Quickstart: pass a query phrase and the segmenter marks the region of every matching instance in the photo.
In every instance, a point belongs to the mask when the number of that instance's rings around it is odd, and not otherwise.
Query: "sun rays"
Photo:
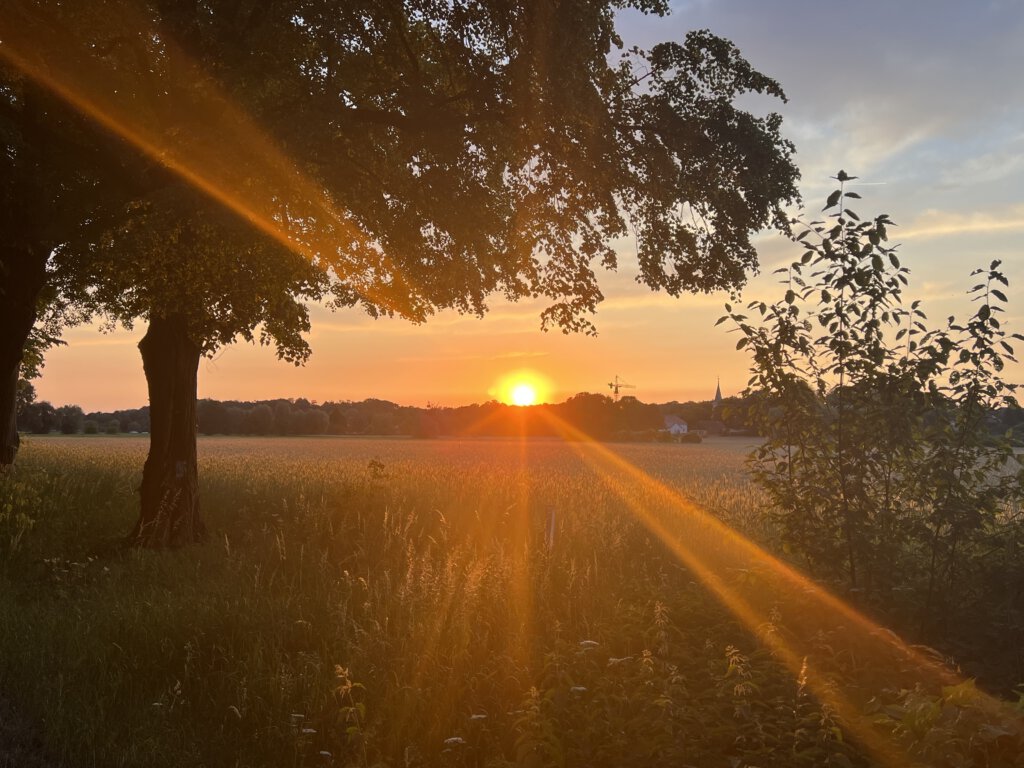
[[[846,653],[862,656],[859,663],[870,666],[873,676],[887,676],[893,686],[937,688],[962,684],[964,679],[937,659],[933,651],[911,647],[894,633],[878,625],[839,598],[814,583],[666,485],[637,468],[610,449],[549,413],[545,414],[571,446],[636,517],[653,534],[787,667],[794,677],[803,681],[819,700],[833,708],[853,735],[885,766],[902,766],[913,762],[897,742],[872,724],[862,707],[873,692],[861,691],[857,702],[845,694],[828,674],[819,670],[820,650],[816,644],[822,636],[839,636]],[[1013,716],[1006,704],[978,691],[978,699],[996,717]],[[779,631],[771,614],[780,610],[785,617],[786,632]]]
[[[288,248],[315,262],[344,251],[345,263],[334,262],[338,275],[369,301],[389,311],[416,315],[416,291],[347,212],[339,210],[327,194],[270,140],[253,119],[219,92],[185,55],[176,51],[168,59],[168,92],[191,92],[196,99],[183,107],[172,104],[151,112],[137,109],[130,96],[139,85],[113,77],[59,27],[36,23],[29,14],[5,13],[0,19],[0,56],[73,107]],[[910,646],[666,486],[548,412],[541,411],[623,504],[797,677],[804,678],[816,697],[832,706],[849,729],[884,765],[907,765],[907,755],[864,717],[860,703],[836,688],[827,673],[819,671],[814,637],[841,630],[844,642],[874,668],[890,671],[893,679],[931,687],[959,684],[963,679],[929,655]],[[511,596],[517,662],[528,662],[532,599],[529,568],[531,496],[525,480],[517,497],[509,500],[511,551],[515,572]],[[515,371],[502,378],[493,392],[502,402],[524,407],[544,402],[551,392],[550,382],[534,371]],[[473,591],[473,573],[458,577],[443,610],[429,620],[428,637],[437,638],[456,611],[468,612],[481,597]],[[169,110],[175,113],[184,142],[175,144],[159,118]],[[145,36],[155,34],[138,19],[123,16],[119,21]],[[770,612],[781,607],[790,631],[777,631]],[[525,439],[519,457],[521,473],[527,470]],[[300,221],[319,221],[323,228],[298,227]],[[1004,706],[994,698],[983,699],[996,712]],[[741,582],[735,577],[741,571],[749,576]],[[265,182],[253,186],[251,174]]]
[[[107,66],[75,31],[57,19],[17,2],[0,14],[0,58],[103,128],[122,139],[152,161],[164,167],[203,194],[234,212],[261,232],[324,269],[329,269],[358,295],[382,309],[419,319],[424,315],[417,290],[349,213],[336,206],[322,186],[306,176],[244,110],[234,103],[198,65],[128,3],[92,6],[90,21],[97,27],[123,31],[124,38],[139,41],[137,54],[147,57],[143,67]]]

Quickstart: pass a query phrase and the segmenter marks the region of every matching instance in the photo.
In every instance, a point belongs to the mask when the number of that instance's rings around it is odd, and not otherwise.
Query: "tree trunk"
[[[0,466],[5,466],[13,464],[20,442],[17,426],[16,412],[17,408],[17,385],[19,378],[20,363],[10,367],[10,373],[0,374]]]
[[[26,344],[37,317],[36,306],[46,278],[45,259],[37,256],[43,249],[18,249],[8,247],[0,250],[0,465],[9,465],[14,462],[19,443],[16,421],[17,403],[17,385]]]
[[[149,391],[151,434],[150,451],[144,467],[141,489],[141,515],[128,540],[134,545],[155,548],[175,547],[201,540],[205,535],[205,527],[199,515],[198,481],[196,440],[197,372],[201,350],[189,337],[184,319],[178,316],[152,318],[147,332],[139,344]]]

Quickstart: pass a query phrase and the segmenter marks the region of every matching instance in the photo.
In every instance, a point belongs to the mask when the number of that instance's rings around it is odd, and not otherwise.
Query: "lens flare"
[[[997,723],[1017,722],[1017,715],[1010,705],[973,688],[956,671],[943,664],[930,649],[909,645],[894,633],[872,622],[848,603],[822,588],[665,484],[636,467],[613,450],[597,442],[550,412],[541,413],[596,472],[603,484],[624,503],[625,507],[739,619],[818,699],[829,706],[850,733],[866,748],[879,765],[891,767],[915,764],[905,746],[868,714],[868,701],[875,691],[855,685],[846,690],[831,668],[827,654],[821,649],[821,638],[842,638],[842,647],[832,649],[857,660],[857,666],[896,689],[920,688],[934,692],[954,686],[969,685],[975,704]],[[786,617],[784,625],[778,625],[775,613]]]

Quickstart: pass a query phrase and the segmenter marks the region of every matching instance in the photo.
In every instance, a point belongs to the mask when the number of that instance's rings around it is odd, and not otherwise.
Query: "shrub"
[[[1004,471],[1013,452],[1007,439],[990,435],[987,416],[997,407],[1014,404],[1013,388],[999,377],[1006,360],[1014,360],[1009,336],[1000,325],[1007,281],[997,261],[971,275],[979,279],[969,293],[979,307],[966,323],[951,317],[943,328],[929,329],[919,302],[901,304],[908,272],[887,242],[888,215],[864,222],[845,202],[860,196],[844,189],[851,177],[839,171],[840,186],[826,201],[833,223],[811,222],[794,239],[806,249],[800,259],[783,270],[784,297],[773,303],[750,301],[745,314],[729,304],[721,321],[731,320],[740,334],[737,349],[748,348],[753,359],[749,391],[753,417],[767,440],[751,457],[755,479],[770,493],[788,546],[806,557],[820,572],[845,579],[850,587],[871,595],[885,595],[914,581],[923,607],[922,623],[950,621],[950,611],[970,604],[969,580],[964,578],[973,544],[991,532],[1004,505],[1021,495],[1020,477]]]

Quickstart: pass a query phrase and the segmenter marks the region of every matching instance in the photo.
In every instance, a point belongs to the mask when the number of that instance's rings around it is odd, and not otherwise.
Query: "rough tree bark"
[[[179,316],[152,318],[147,332],[139,344],[149,391],[151,443],[142,478],[140,517],[129,537],[130,544],[153,548],[175,547],[201,540],[205,535],[205,527],[199,515],[199,507],[196,441],[197,373],[201,350],[189,337],[185,320]]]
[[[17,400],[17,384],[26,344],[37,317],[37,303],[46,279],[46,261],[32,250],[16,250],[12,248],[0,252],[0,466],[14,463],[19,444],[16,422]]]
[[[19,377],[19,364],[11,368],[10,374],[0,377],[0,467],[13,464],[20,442],[17,426],[16,412],[17,384]]]

